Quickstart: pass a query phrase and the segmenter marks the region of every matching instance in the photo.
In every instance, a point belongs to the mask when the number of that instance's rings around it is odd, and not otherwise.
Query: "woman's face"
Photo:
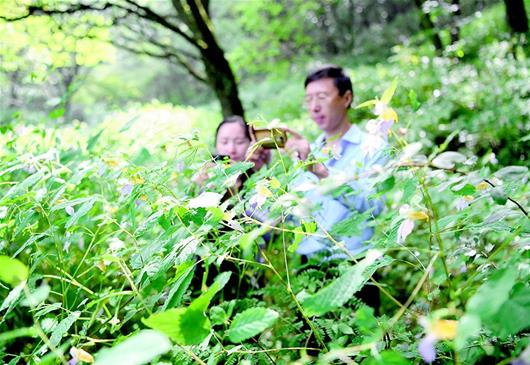
[[[225,123],[219,129],[216,141],[216,150],[219,155],[228,155],[232,161],[243,161],[245,158],[246,152],[250,144],[250,141],[247,137],[243,126],[238,123]]]

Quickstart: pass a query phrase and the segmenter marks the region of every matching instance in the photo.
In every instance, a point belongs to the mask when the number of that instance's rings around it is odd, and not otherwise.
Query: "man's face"
[[[324,78],[309,83],[306,87],[305,94],[305,104],[311,117],[316,123],[320,129],[329,134],[332,134],[340,129],[341,124],[348,120],[345,117],[350,104],[352,96],[350,91],[346,91],[341,97],[337,88],[334,83],[333,79],[329,78]]]

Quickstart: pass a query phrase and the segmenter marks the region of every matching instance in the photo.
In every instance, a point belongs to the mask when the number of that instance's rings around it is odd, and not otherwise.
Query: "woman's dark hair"
[[[351,79],[346,75],[341,67],[335,66],[326,66],[312,72],[305,78],[304,88],[311,82],[326,78],[330,78],[333,79],[334,83],[338,90],[340,96],[344,95],[348,89],[352,94],[353,99],[353,89]]]
[[[244,130],[245,134],[245,136],[250,142],[251,138],[249,127],[245,121],[242,116],[233,115],[235,116],[229,116],[222,120],[222,121],[217,127],[217,128],[215,132],[215,141],[217,141],[218,133],[221,127],[225,124],[232,123],[236,123],[242,126]]]

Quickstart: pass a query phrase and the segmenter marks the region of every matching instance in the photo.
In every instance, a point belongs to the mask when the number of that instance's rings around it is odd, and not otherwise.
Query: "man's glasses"
[[[313,102],[317,102],[320,105],[325,102],[329,101],[334,95],[330,94],[326,92],[316,92],[318,93],[306,95],[304,98],[303,105],[306,107],[312,106]]]

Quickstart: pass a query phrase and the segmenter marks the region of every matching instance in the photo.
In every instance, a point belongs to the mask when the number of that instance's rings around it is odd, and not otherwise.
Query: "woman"
[[[218,126],[215,133],[215,156],[222,159],[227,158],[232,162],[250,161],[254,163],[254,167],[240,176],[234,187],[229,189],[222,199],[223,201],[236,194],[251,174],[260,169],[270,160],[270,150],[266,150],[262,148],[252,149],[253,138],[251,136],[248,126],[242,117],[238,116],[231,116],[224,119]],[[209,268],[205,270],[205,261],[202,261],[196,268],[194,277],[192,281],[192,287],[196,290],[201,287],[203,280],[208,283],[212,282],[218,273],[228,271],[232,272],[230,280],[223,290],[223,294],[224,300],[233,299],[239,297],[239,292],[249,290],[253,280],[247,277],[247,274],[243,274],[245,268],[238,263],[231,261],[224,260],[218,268],[207,265]],[[208,171],[215,163],[209,161],[194,180],[202,187],[209,177]],[[258,276],[258,283],[261,283],[262,278]],[[220,230],[226,232],[226,228]],[[203,278],[204,274],[208,277]]]
[[[229,116],[222,121],[218,126],[215,133],[215,155],[219,157],[224,156],[228,157],[231,162],[249,161],[254,163],[254,167],[249,172],[250,174],[262,168],[270,159],[270,150],[266,150],[262,148],[255,149],[251,155],[249,154],[253,140],[250,133],[249,127],[241,116]],[[212,163],[207,163],[202,169],[194,181],[202,186],[209,177],[207,171],[212,167]],[[247,177],[239,180],[235,188],[238,189]]]

